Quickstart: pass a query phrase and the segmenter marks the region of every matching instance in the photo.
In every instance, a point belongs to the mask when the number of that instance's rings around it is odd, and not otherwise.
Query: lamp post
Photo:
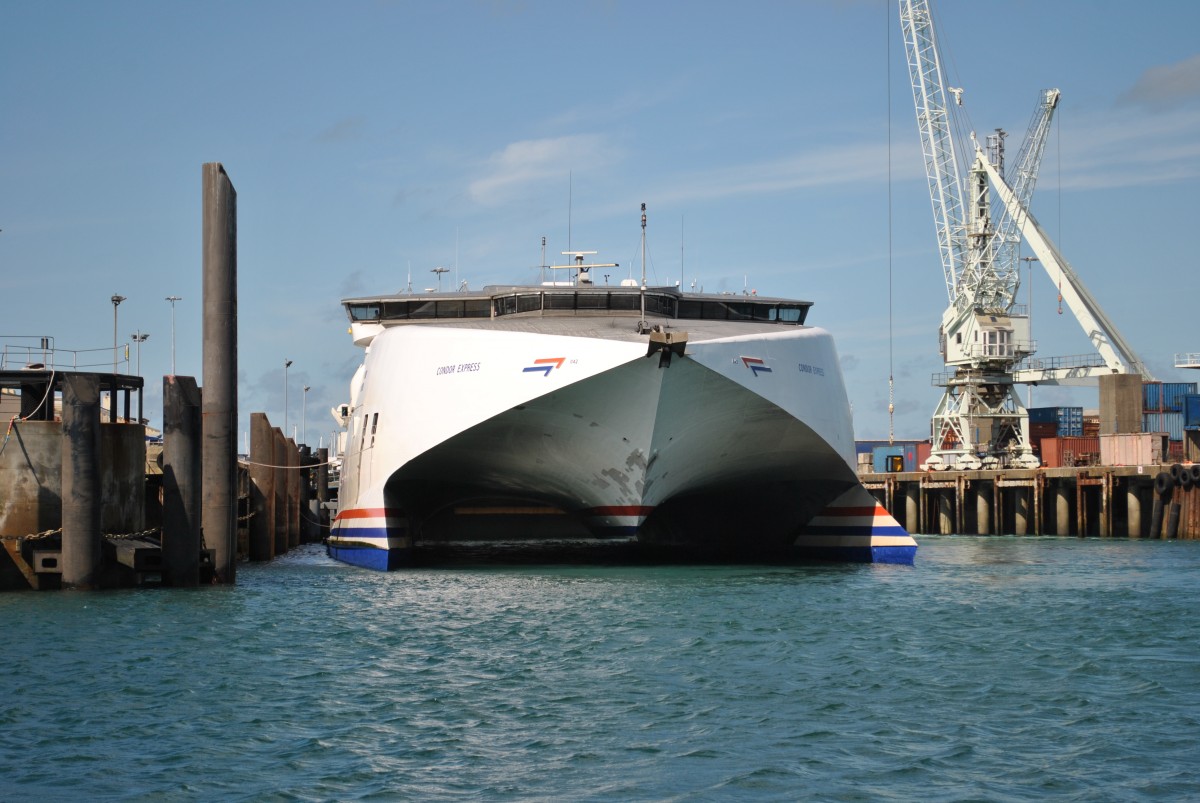
[[[137,375],[141,377],[140,354],[141,344],[147,340],[150,335],[147,333],[142,333],[139,329],[138,332],[132,334],[131,337],[137,345]]]
[[[302,417],[300,429],[300,438],[306,443],[306,404],[307,394],[312,387],[306,385],[303,386],[302,405]]]
[[[294,362],[289,359],[285,359],[284,364],[284,385],[283,389],[284,395],[284,413],[282,431],[286,439],[287,424],[288,420],[288,386],[287,375],[288,369]]]
[[[173,377],[176,373],[175,354],[175,302],[182,300],[182,297],[172,295],[165,298],[171,305],[171,374]]]
[[[111,302],[113,305],[114,316],[113,331],[113,374],[117,374],[117,340],[118,318],[117,309],[120,303],[126,299],[126,297],[116,294],[111,295]]]

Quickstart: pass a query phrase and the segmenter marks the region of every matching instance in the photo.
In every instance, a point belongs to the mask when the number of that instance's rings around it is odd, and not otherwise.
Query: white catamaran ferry
[[[806,324],[811,302],[746,295],[712,295],[624,280],[620,286],[596,286],[591,271],[611,265],[584,264],[585,252],[570,252],[575,261],[555,268],[569,278],[528,286],[490,286],[481,291],[390,295],[345,299],[353,340],[366,354],[350,385],[350,401],[334,412],[345,428],[339,509],[327,543],[332,558],[372,569],[393,569],[404,565],[426,521],[449,508],[476,503],[535,504],[565,512],[597,536],[634,534],[644,543],[714,548],[730,554],[780,548],[836,560],[912,563],[917,544],[856,479],[850,410],[833,340],[828,331]]]

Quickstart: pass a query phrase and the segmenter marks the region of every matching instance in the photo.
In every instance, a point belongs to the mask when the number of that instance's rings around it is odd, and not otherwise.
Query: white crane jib
[[[1105,366],[1027,368],[1019,370],[1014,377],[1015,381],[1055,383],[1067,379],[1078,379],[1096,376],[1103,373],[1137,373],[1147,380],[1154,379],[1132,347],[1124,338],[1026,207],[1020,203],[1015,193],[984,156],[983,152],[977,148],[975,166],[984,170],[1014,223],[1031,247],[1052,281],[1058,281],[1060,294],[1103,360]]]
[[[1061,95],[1058,89],[1042,90],[1013,169],[1007,171],[1003,164],[1002,130],[990,136],[988,160],[1007,181],[1021,207],[1029,208],[1054,113]],[[993,216],[998,222],[996,226],[996,259],[998,273],[1017,278],[1012,291],[1014,299],[1019,280],[1018,249],[1021,237],[1007,206],[998,199],[993,206]],[[990,145],[994,139],[996,143],[995,149]]]
[[[964,220],[961,184],[946,99],[941,64],[930,10],[927,2],[900,0],[900,19],[905,44],[912,87],[938,241],[938,246],[950,303],[956,302],[959,274],[962,268],[964,246],[962,225]],[[956,102],[961,105],[961,89],[955,92]]]

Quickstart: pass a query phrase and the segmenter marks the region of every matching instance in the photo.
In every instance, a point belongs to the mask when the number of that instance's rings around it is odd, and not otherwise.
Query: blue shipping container
[[[1163,383],[1162,388],[1162,395],[1163,409],[1177,411],[1182,411],[1185,396],[1197,393],[1197,384],[1193,382],[1191,383]]]
[[[1143,384],[1143,407],[1145,411],[1182,411],[1184,396],[1197,393],[1197,383],[1170,383],[1154,382]]]
[[[897,443],[893,445],[876,446],[873,451],[873,472],[878,473],[887,473],[893,471],[917,471],[916,460],[917,449],[914,443],[903,444]],[[898,465],[893,458],[901,458]]]
[[[1184,429],[1200,429],[1200,395],[1194,394],[1189,394],[1184,397],[1183,409],[1184,423]]]
[[[1039,407],[1028,409],[1029,420],[1031,424],[1056,424],[1056,435],[1060,437],[1081,437],[1083,433],[1083,407]]]
[[[1167,411],[1165,412],[1148,412],[1143,414],[1143,432],[1158,433],[1167,433],[1169,440],[1174,441],[1183,441],[1184,413],[1180,411]]]
[[[876,448],[886,446],[896,446],[911,447],[915,449],[916,445],[920,441],[908,440],[897,440],[891,444],[885,439],[883,440],[859,440],[855,441],[855,450],[856,454],[873,454]]]

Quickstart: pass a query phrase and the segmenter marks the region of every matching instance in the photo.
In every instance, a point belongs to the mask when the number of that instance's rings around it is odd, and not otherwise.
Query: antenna
[[[430,270],[437,275],[438,283],[438,292],[441,293],[441,274],[446,273],[451,269],[439,266]]]
[[[646,228],[647,222],[646,205],[643,201],[641,205],[641,251],[642,271],[640,291],[640,309],[641,317],[639,323],[639,332],[643,333],[649,329],[646,321],[645,304],[646,282]]]

